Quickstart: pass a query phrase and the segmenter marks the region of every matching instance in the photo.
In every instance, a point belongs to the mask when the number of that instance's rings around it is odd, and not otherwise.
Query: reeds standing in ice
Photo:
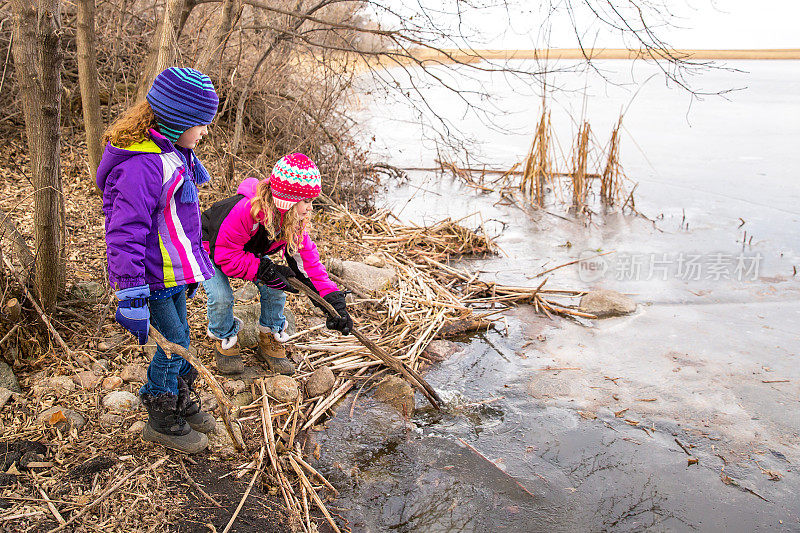
[[[605,168],[601,176],[600,198],[603,205],[608,206],[613,206],[620,201],[621,193],[621,182],[622,172],[619,160],[619,132],[622,122],[622,116],[620,116],[618,121],[612,132],[607,151],[607,158]]]
[[[589,187],[587,172],[589,145],[590,127],[589,123],[584,121],[579,130],[572,156],[572,169],[571,173],[572,191],[572,208],[576,214],[583,212],[586,206]]]
[[[547,109],[543,98],[542,112],[525,165],[520,185],[520,189],[534,202],[540,207],[544,207],[545,181],[552,181],[552,159],[550,151],[551,139],[551,132],[550,113]]]

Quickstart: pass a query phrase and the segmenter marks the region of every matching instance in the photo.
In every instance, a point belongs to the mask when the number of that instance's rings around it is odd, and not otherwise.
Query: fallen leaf
[[[584,411],[578,411],[578,414],[583,418],[588,420],[591,419],[596,419],[597,415],[593,413]]]
[[[623,409],[614,413],[615,417],[622,417],[623,415],[629,408],[625,408]]]
[[[66,416],[64,415],[63,411],[59,410],[51,415],[48,420],[48,424],[51,426],[54,426],[60,422],[67,420]]]
[[[625,419],[625,422],[630,425],[634,426],[638,426],[640,422],[638,421],[633,420],[629,419]]]

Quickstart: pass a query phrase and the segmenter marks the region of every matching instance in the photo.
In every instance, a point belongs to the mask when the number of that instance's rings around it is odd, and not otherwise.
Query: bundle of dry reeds
[[[552,181],[552,175],[553,169],[551,149],[551,130],[550,113],[547,109],[544,97],[542,103],[542,111],[525,165],[520,185],[520,189],[540,207],[544,207],[545,181]]]

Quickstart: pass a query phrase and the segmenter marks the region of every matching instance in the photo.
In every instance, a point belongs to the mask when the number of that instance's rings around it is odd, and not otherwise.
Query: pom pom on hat
[[[217,94],[209,77],[194,69],[172,67],[161,72],[155,79],[146,97],[156,117],[159,132],[171,141],[176,142],[180,135],[191,127],[210,124],[216,114],[219,102]]]
[[[321,194],[321,178],[320,173],[315,163],[305,155],[301,153],[294,153],[282,157],[273,168],[270,178],[270,186],[275,205],[279,211],[286,212],[296,203],[307,198],[315,198]]]

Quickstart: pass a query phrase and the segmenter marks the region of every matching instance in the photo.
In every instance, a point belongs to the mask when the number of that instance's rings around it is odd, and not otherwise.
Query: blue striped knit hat
[[[146,97],[155,115],[159,132],[174,143],[182,133],[194,126],[210,124],[217,111],[219,100],[212,83],[209,77],[194,69],[173,67],[165,70],[156,77]]]

